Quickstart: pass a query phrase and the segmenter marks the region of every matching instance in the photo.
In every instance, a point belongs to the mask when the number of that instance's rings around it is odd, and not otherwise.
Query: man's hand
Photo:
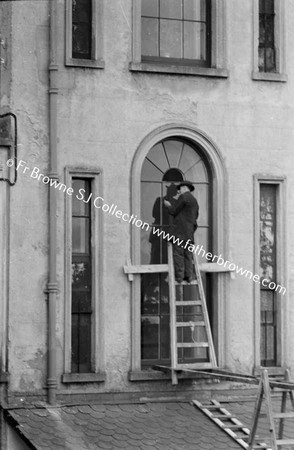
[[[172,206],[170,202],[166,200],[164,200],[164,205],[169,208],[170,207]]]

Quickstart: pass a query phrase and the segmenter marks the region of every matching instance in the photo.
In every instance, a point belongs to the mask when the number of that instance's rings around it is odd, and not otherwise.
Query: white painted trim
[[[225,233],[225,222],[227,202],[226,201],[227,193],[226,182],[227,178],[226,174],[225,165],[219,149],[215,143],[201,130],[189,124],[174,123],[165,125],[155,129],[145,137],[139,145],[133,161],[131,176],[132,189],[131,206],[131,214],[140,215],[141,187],[141,170],[145,157],[153,146],[162,140],[168,138],[177,137],[186,139],[200,147],[210,163],[212,174],[212,182],[213,186],[212,199],[213,197],[212,228],[213,244],[212,251],[216,254],[226,254],[228,233]],[[221,366],[225,366],[227,337],[225,291],[225,283],[224,274],[219,275],[215,275],[215,281],[213,284],[213,295],[216,302],[218,322],[214,331],[214,335],[219,337],[216,347],[218,357],[218,361]],[[140,282],[139,277],[136,277],[132,283],[132,306],[131,310],[132,320],[132,346],[131,350],[132,358],[131,371],[137,371],[141,369],[140,340],[141,333],[140,326]],[[136,227],[131,227],[131,260],[132,264],[136,265],[140,264],[140,230]]]

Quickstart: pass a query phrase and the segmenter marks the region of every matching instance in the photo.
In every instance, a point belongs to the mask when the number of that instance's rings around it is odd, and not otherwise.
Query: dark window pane
[[[72,313],[91,313],[92,311],[91,291],[73,291],[72,296]]]
[[[81,262],[73,262],[72,265],[72,289],[86,289],[84,290],[90,289],[91,285],[91,271],[90,262],[88,261],[83,261]]]
[[[158,359],[159,357],[158,345],[159,331],[159,317],[149,316],[151,317],[142,317],[141,322],[141,353],[142,359]]]
[[[141,305],[141,314],[159,314],[159,274],[145,274],[140,278],[142,279],[141,292],[141,296],[142,300]]]
[[[72,317],[72,372],[86,373],[91,371],[91,315],[87,314],[73,314]]]
[[[274,1],[260,0],[259,5],[259,38],[258,59],[259,71],[264,72],[276,72],[276,63],[275,40],[275,20],[274,5]]]
[[[141,15],[143,16],[154,17],[158,17],[158,0],[141,0]]]
[[[91,59],[91,46],[92,24],[92,0],[73,0],[72,5],[72,57],[74,58]]]

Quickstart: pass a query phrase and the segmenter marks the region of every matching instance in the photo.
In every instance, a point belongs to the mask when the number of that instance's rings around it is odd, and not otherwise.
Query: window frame
[[[93,312],[92,315],[92,328],[91,332],[92,340],[91,359],[92,371],[89,373],[71,373],[71,346],[72,282],[71,275],[72,253],[72,196],[66,193],[65,198],[65,323],[64,346],[64,373],[62,377],[62,383],[95,382],[105,381],[104,333],[104,315],[103,292],[103,229],[102,210],[94,207],[91,198],[91,243],[92,299]],[[92,198],[102,196],[102,171],[72,168],[67,167],[65,170],[65,182],[67,189],[72,188],[72,179],[75,178],[87,179],[91,181],[91,191],[93,194]]]
[[[72,4],[73,0],[66,0],[65,25],[66,33],[65,56],[65,66],[103,69],[105,65],[103,58],[103,0],[92,0],[92,50],[91,59],[81,59],[72,57]]]
[[[274,32],[275,40],[276,72],[263,72],[259,71],[258,57],[259,39],[259,0],[253,0],[253,64],[252,79],[259,81],[267,81],[286,82],[287,80],[285,58],[285,0],[274,0],[275,8],[275,28]]]
[[[287,290],[284,295],[276,291],[277,305],[277,367],[283,367],[285,360],[285,352],[284,343],[286,339],[284,335],[286,329],[285,322],[287,315],[288,294],[287,284],[286,243],[286,177],[269,176],[256,174],[253,179],[254,183],[254,273],[259,274],[260,260],[260,184],[269,184],[277,186],[276,199],[277,210],[276,211],[276,283],[286,288]],[[260,283],[254,283],[254,354],[254,359],[255,371],[261,367],[260,343],[261,335],[260,328],[261,324],[260,311],[260,302],[261,298],[260,291]]]
[[[223,159],[220,151],[216,145],[207,135],[197,128],[192,128],[188,125],[174,123],[157,128],[143,139],[138,148],[133,161],[131,178],[132,182],[131,210],[134,215],[140,216],[141,206],[141,169],[146,156],[153,146],[162,140],[176,137],[190,141],[200,147],[210,162],[212,174],[212,197],[214,201],[212,207],[212,223],[211,234],[213,236],[212,249],[213,254],[226,254],[228,246],[227,237],[224,231],[228,222],[228,216],[226,212],[226,198],[227,194],[226,185],[227,176]],[[140,294],[141,286],[140,277],[135,277],[131,284],[131,368],[129,374],[129,380],[134,382],[164,380],[170,380],[170,375],[152,370],[143,370],[141,363],[140,339],[141,335],[141,309]],[[227,323],[228,319],[225,295],[226,277],[222,274],[214,274],[212,285],[212,295],[215,300],[215,318],[213,326],[213,331],[215,338],[215,347],[220,367],[225,366],[228,355],[227,344],[228,340],[227,333],[228,328]],[[138,227],[131,227],[131,262],[140,265],[141,257],[140,251],[141,231]],[[195,378],[193,374],[183,374],[178,378]]]
[[[132,56],[132,60],[129,65],[129,70],[135,72],[165,73],[215,77],[224,78],[228,78],[226,47],[226,9],[225,0],[211,0],[211,34],[210,39],[211,43],[210,54],[210,67],[194,65],[192,60],[190,66],[185,59],[181,65],[181,60],[177,63],[174,61],[168,62],[168,60],[159,62],[153,61],[142,61],[141,50],[141,0],[133,0],[133,33]]]

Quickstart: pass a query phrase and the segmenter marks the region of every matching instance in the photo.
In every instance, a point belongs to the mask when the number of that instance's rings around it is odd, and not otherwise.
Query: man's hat
[[[192,193],[195,189],[195,188],[193,184],[191,183],[193,182],[188,181],[184,181],[180,183],[177,187],[178,191],[179,190],[181,186],[187,186],[190,190]]]

